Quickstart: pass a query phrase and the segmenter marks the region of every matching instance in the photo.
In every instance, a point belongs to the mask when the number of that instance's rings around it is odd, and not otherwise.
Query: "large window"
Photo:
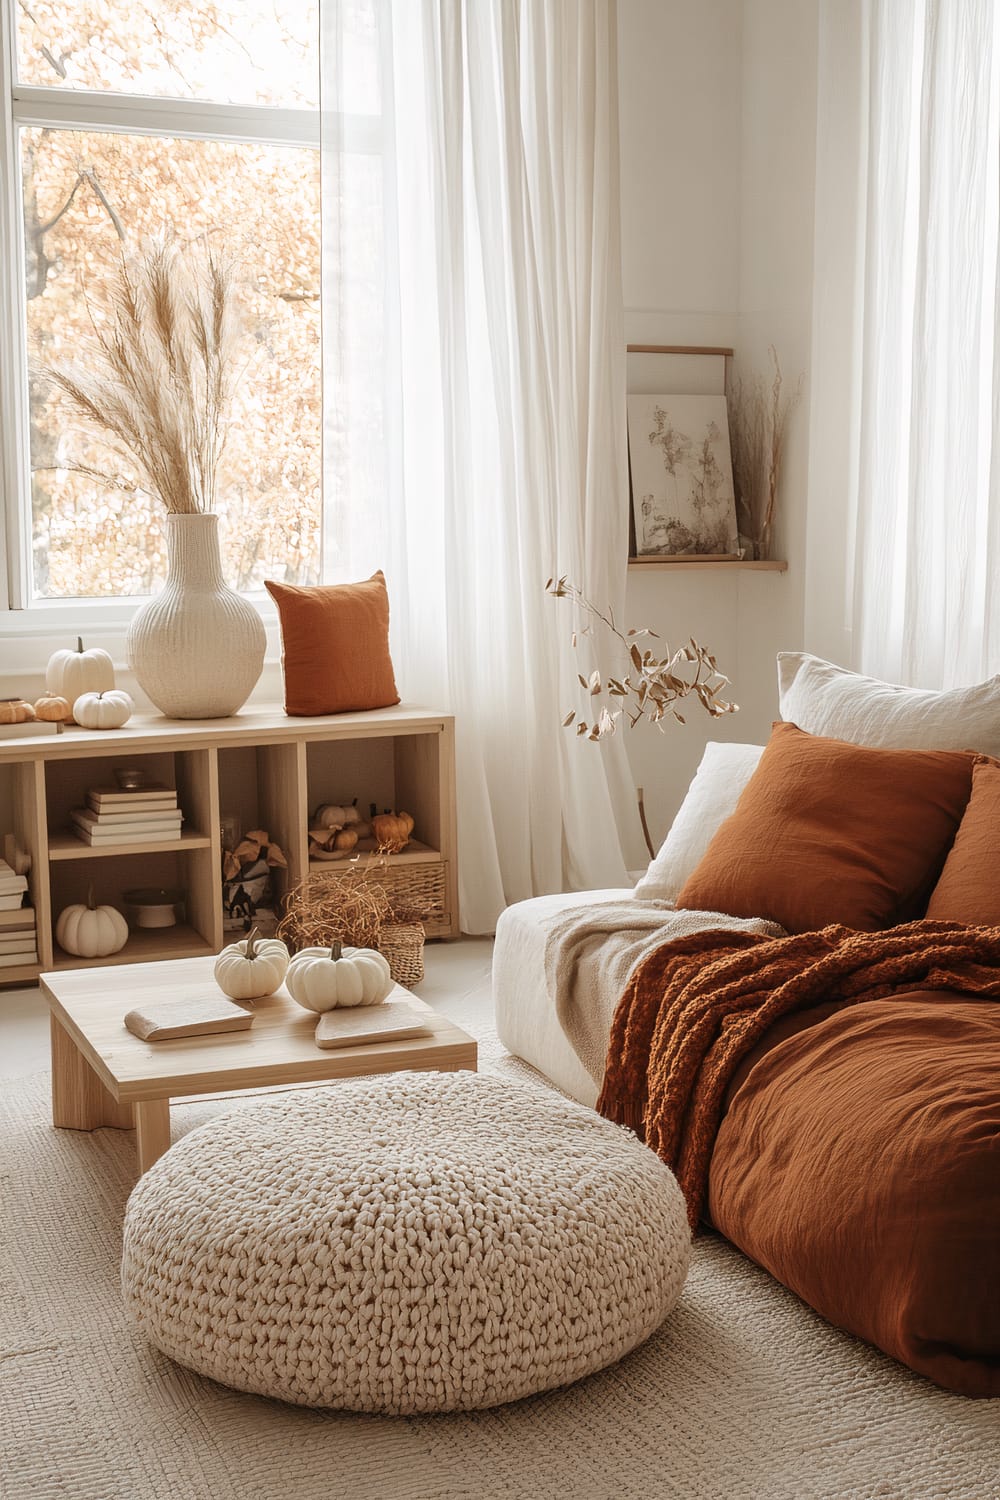
[[[20,200],[8,204],[8,232],[20,254],[8,290],[14,374],[5,369],[5,427],[22,438],[5,469],[8,508],[14,508],[12,603],[148,594],[163,580],[166,562],[159,505],[102,446],[101,435],[62,408],[42,372],[46,362],[73,357],[89,323],[88,297],[119,257],[154,233],[208,241],[234,263],[250,330],[248,363],[241,378],[220,487],[224,565],[229,582],[246,591],[259,589],[265,576],[301,583],[318,580],[324,553],[321,487],[320,238],[317,12],[313,0],[0,0],[7,12],[8,162],[21,183]],[[360,68],[347,81],[346,107],[358,117],[377,110],[375,79]],[[370,0],[356,0],[353,20],[360,33],[372,25]]]

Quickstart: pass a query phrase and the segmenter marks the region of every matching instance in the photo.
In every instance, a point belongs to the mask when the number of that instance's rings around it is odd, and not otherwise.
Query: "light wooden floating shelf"
[[[787,560],[738,560],[734,561],[666,560],[653,556],[631,557],[627,560],[629,568],[647,568],[665,571],[732,570],[786,572],[788,568]]]
[[[69,832],[49,833],[49,858],[53,861],[128,855],[145,855],[163,852],[180,852],[211,847],[212,841],[209,836],[192,830],[182,832],[180,838],[161,840],[152,839],[143,843],[130,842],[89,845]]]
[[[134,963],[157,959],[198,957],[212,954],[216,949],[200,934],[188,924],[178,924],[173,927],[132,931],[124,947],[115,954],[89,959],[68,954],[55,943],[53,968],[59,970]]]

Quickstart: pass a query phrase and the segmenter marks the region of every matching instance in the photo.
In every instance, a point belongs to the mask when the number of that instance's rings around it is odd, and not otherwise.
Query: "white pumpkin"
[[[341,828],[360,822],[360,814],[355,804],[346,805],[324,804],[318,808],[313,822],[322,828]]]
[[[246,938],[224,948],[215,961],[214,976],[218,985],[227,996],[236,1001],[250,1001],[271,995],[279,988],[285,976],[289,961],[288,948],[278,939],[260,939],[253,930]]]
[[[378,1004],[386,999],[393,987],[388,961],[380,954],[371,949],[345,948],[335,941],[329,949],[316,947],[303,949],[290,960],[285,980],[288,992],[297,1003],[307,1009],[319,1013],[336,1008]]]
[[[129,695],[125,691],[113,689],[109,691],[87,692],[73,701],[73,716],[77,723],[85,728],[97,730],[110,730],[122,727],[132,715],[134,705]]]
[[[56,925],[56,941],[64,951],[74,956],[87,958],[108,956],[121,950],[128,940],[129,930],[124,916],[111,905],[95,905],[91,888],[86,904],[71,905],[61,912]]]
[[[113,662],[108,653],[100,648],[83,649],[82,639],[78,637],[76,650],[59,650],[50,657],[46,671],[46,688],[48,693],[63,697],[71,704],[81,695],[88,692],[105,692],[115,687]]]

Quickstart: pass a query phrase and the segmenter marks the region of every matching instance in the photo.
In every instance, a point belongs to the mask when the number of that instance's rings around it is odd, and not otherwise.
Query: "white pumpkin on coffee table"
[[[371,949],[345,947],[335,940],[329,948],[312,947],[301,950],[289,963],[285,983],[291,997],[304,1008],[319,1013],[342,1007],[375,1005],[384,1001],[394,987],[388,963],[384,956]]]

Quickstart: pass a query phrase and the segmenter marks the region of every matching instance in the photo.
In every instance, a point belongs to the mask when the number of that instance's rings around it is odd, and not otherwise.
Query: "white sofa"
[[[555,996],[548,986],[545,964],[546,943],[553,921],[569,908],[628,898],[634,893],[627,888],[547,895],[519,902],[505,910],[498,921],[493,962],[493,996],[498,1034],[507,1050],[531,1064],[568,1095],[593,1108],[599,1091],[577,1056],[557,1017]]]

